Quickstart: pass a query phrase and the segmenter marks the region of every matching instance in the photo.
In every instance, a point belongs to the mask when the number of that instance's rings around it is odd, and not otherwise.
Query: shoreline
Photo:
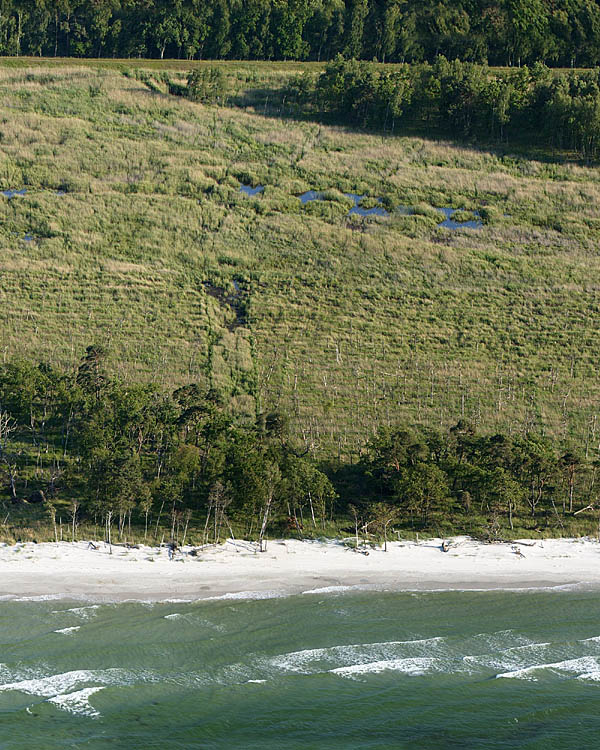
[[[373,548],[368,556],[357,553],[336,540],[323,541],[269,540],[266,552],[258,553],[252,543],[229,540],[218,547],[208,546],[190,554],[194,548],[187,547],[170,561],[166,548],[149,547],[129,548],[113,545],[111,555],[107,544],[100,542],[97,549],[87,549],[88,542],[30,543],[0,546],[0,600],[70,599],[96,602],[243,599],[280,597],[298,594],[314,595],[356,591],[468,591],[600,588],[600,543],[588,538],[572,539],[520,540],[511,543],[485,544],[466,537],[451,538],[448,552],[442,551],[442,539],[428,539],[417,542],[388,542],[388,552]]]

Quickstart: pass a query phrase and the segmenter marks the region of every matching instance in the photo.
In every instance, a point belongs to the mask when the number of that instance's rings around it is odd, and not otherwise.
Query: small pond
[[[354,202],[354,206],[348,211],[347,216],[354,214],[365,217],[375,215],[388,217],[389,213],[382,205],[369,208],[361,207],[360,202],[368,196],[349,193],[345,193],[344,196],[350,199]],[[323,192],[310,189],[301,195],[297,196],[303,205],[313,201],[321,201],[325,200]],[[380,204],[383,202],[378,198],[375,200]]]
[[[459,221],[452,218],[460,209],[456,209],[449,207],[440,207],[436,209],[442,213],[447,217],[437,226],[453,230],[462,228],[479,229],[483,227],[483,223],[480,219],[480,214],[476,211],[470,211],[477,218],[474,220]]]
[[[484,226],[478,211],[469,211],[475,218],[462,221],[454,216],[463,210],[451,207],[436,207],[436,209],[446,217],[436,226],[452,230],[464,228],[473,229],[479,229]],[[391,213],[383,206],[382,198],[375,198],[376,205],[368,208],[361,205],[364,199],[369,196],[352,193],[344,193],[345,197],[350,199],[354,204],[348,212],[346,216],[357,215],[363,217],[375,216],[388,217]],[[315,201],[322,201],[326,200],[322,191],[311,189],[297,196],[302,205]],[[239,190],[246,195],[255,196],[263,192],[265,188],[262,184],[255,187],[241,183]],[[393,212],[405,216],[413,215],[414,211],[410,206],[400,205]],[[236,281],[234,286],[238,292]]]
[[[302,194],[303,195],[298,196],[302,204],[305,204],[312,201],[320,201],[324,200],[324,194],[321,192],[313,190],[309,190]]]
[[[0,191],[1,194],[9,199],[19,196],[23,196],[27,194],[27,188],[23,188],[21,189],[11,189]],[[53,192],[58,196],[62,196],[66,195],[66,190],[60,189]]]
[[[389,216],[389,212],[381,205],[376,206],[369,208],[365,208],[360,205],[361,201],[367,196],[348,193],[344,193],[345,197],[349,198],[354,201],[355,205],[350,209],[347,215],[358,215],[365,217],[374,215],[381,216]],[[376,200],[378,204],[382,203],[381,199],[377,198]]]
[[[246,185],[242,183],[240,186],[240,192],[244,193],[245,195],[252,196],[258,195],[264,191],[264,186],[260,185],[253,187],[250,185]]]

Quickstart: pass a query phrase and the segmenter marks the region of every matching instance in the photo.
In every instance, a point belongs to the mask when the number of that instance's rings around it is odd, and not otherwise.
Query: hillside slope
[[[540,429],[588,448],[597,445],[599,335],[596,319],[599,303],[600,176],[596,169],[537,162],[413,138],[389,138],[264,116],[262,110],[206,107],[150,90],[139,81],[104,69],[35,67],[30,70],[1,69],[0,178],[1,190],[26,190],[26,194],[0,197],[0,330],[3,358],[24,357],[74,367],[90,342],[108,344],[112,370],[124,377],[155,380],[166,388],[194,381],[221,390],[241,416],[277,407],[292,413],[297,434],[318,452],[354,455],[373,428],[403,420],[446,426],[464,415],[486,430]],[[478,212],[484,225],[476,229],[440,227],[444,206]],[[385,207],[389,216],[348,214],[355,204],[347,194],[367,195],[363,207]],[[309,190],[322,191],[325,199],[302,204],[298,196]],[[240,192],[240,183],[266,188],[252,197]],[[479,221],[477,215],[463,212],[454,218]]]

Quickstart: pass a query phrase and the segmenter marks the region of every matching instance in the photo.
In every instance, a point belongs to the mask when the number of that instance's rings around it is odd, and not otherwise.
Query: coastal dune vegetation
[[[339,60],[299,79],[297,66],[205,66],[203,74],[150,66],[35,65],[12,61],[0,68],[3,105],[0,126],[1,340],[0,395],[5,538],[53,538],[70,519],[73,536],[95,529],[124,539],[185,537],[200,542],[231,533],[260,537],[273,532],[309,535],[357,530],[376,538],[392,526],[405,532],[465,530],[484,535],[588,533],[597,529],[595,475],[598,452],[597,309],[598,176],[591,150],[576,138],[536,149],[508,127],[504,133],[450,132],[442,117],[437,124],[398,121],[393,131],[380,118],[342,127],[343,107],[324,108],[315,90],[337,71],[374,84],[367,92],[380,92],[381,71]],[[530,91],[556,85],[542,68],[517,74]],[[430,69],[461,77],[457,65],[438,60]],[[46,503],[18,502],[42,490]],[[592,74],[580,74],[593,90]]]
[[[423,426],[382,428],[366,442],[363,454],[356,463],[316,459],[295,440],[286,415],[276,411],[247,418],[232,413],[228,403],[217,390],[202,391],[195,383],[166,394],[155,385],[112,380],[105,368],[105,350],[90,345],[74,374],[20,360],[4,366],[0,372],[0,461],[11,499],[4,502],[3,538],[20,540],[98,538],[113,542],[217,544],[225,537],[255,539],[262,551],[268,534],[292,535],[302,539],[344,534],[356,547],[387,539],[394,529],[412,536],[420,531],[450,534],[460,529],[491,542],[510,539],[520,532],[547,535],[600,531],[600,519],[594,507],[597,462],[590,462],[578,450],[566,451],[541,435],[478,434],[471,423],[461,420],[446,430]]]

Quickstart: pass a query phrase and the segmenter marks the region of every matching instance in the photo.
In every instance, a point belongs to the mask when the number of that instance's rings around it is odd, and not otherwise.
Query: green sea
[[[253,599],[230,596],[195,602],[93,604],[62,599],[0,601],[0,749],[52,750],[56,748],[412,748],[537,748],[547,750],[597,746],[600,727],[600,592],[566,589],[525,591],[393,592],[317,590],[301,595]]]

